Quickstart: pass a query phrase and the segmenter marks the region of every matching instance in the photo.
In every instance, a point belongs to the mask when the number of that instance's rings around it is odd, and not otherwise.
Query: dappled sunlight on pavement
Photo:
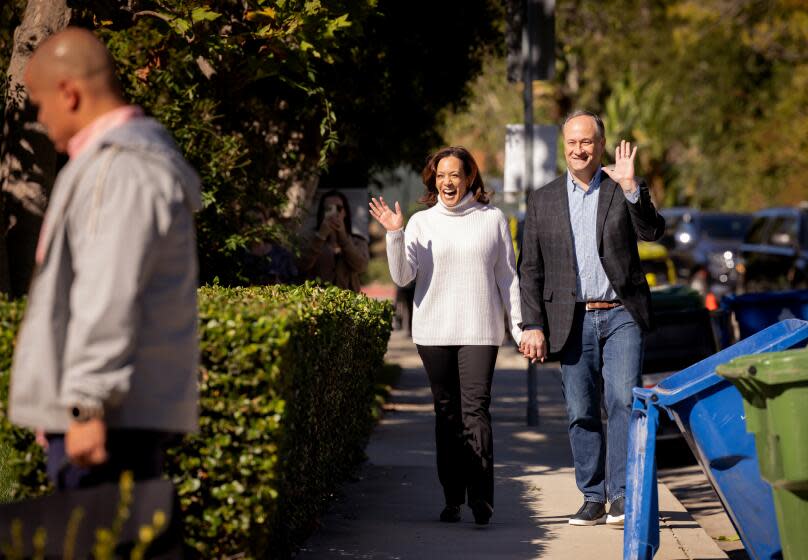
[[[590,558],[605,560],[622,558],[622,530],[610,526],[578,527],[568,525],[568,517],[579,508],[582,498],[576,487],[567,433],[567,424],[557,363],[540,366],[538,396],[540,426],[526,426],[526,363],[512,345],[501,347],[493,382],[491,411],[493,419],[495,466],[495,510],[489,526],[475,526],[470,510],[464,507],[461,522],[454,524],[440,523],[437,518],[444,504],[442,490],[437,477],[434,437],[434,415],[428,381],[412,342],[399,332],[394,332],[385,360],[400,364],[404,369],[367,448],[368,461],[362,466],[358,480],[344,485],[341,496],[321,521],[321,526],[305,545],[298,556],[307,559],[324,558],[401,559],[527,559],[540,558],[580,560]],[[720,554],[705,553],[691,544],[714,545],[663,486],[660,487],[660,507],[665,517],[658,560],[726,558]],[[701,532],[707,544],[688,533]]]

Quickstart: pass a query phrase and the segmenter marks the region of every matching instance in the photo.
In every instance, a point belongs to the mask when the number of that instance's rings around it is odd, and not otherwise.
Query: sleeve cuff
[[[636,204],[640,197],[640,189],[638,184],[636,189],[630,193],[626,193],[624,190],[624,195],[627,201],[632,204]]]

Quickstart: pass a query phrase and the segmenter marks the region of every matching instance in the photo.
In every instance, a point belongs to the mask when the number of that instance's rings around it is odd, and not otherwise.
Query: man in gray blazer
[[[657,240],[664,232],[664,219],[656,212],[645,183],[633,173],[637,148],[622,140],[616,149],[614,166],[600,166],[605,147],[605,130],[600,117],[588,111],[575,111],[564,120],[563,137],[568,172],[530,195],[520,256],[521,299],[524,330],[520,350],[532,361],[543,361],[551,354],[560,360],[564,393],[569,420],[569,433],[578,487],[585,497],[582,507],[568,520],[572,525],[623,524],[628,430],[633,388],[640,385],[644,333],[652,328],[650,293],[638,256],[637,240]],[[609,418],[605,435],[601,420],[601,385]],[[610,503],[608,515],[604,504]]]

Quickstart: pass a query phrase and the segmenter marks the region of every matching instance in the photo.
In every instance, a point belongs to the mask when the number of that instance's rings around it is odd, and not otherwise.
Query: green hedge
[[[240,554],[256,558],[283,557],[310,531],[314,519],[338,485],[362,457],[376,410],[377,381],[391,329],[392,306],[343,290],[306,285],[257,288],[202,288],[199,293],[201,363],[200,368],[201,409],[200,430],[170,454],[167,468],[178,487],[185,516],[186,541],[205,559]],[[0,445],[8,441],[18,482],[10,494],[13,499],[43,492],[42,457],[28,432],[10,427],[4,417]],[[5,398],[13,328],[19,320],[21,305],[6,303],[0,310],[3,332],[0,342],[0,386]]]
[[[0,293],[0,503],[13,501],[46,493],[50,489],[44,467],[44,454],[41,448],[35,444],[33,432],[14,426],[8,421],[6,412],[8,403],[9,375],[15,339],[24,311],[24,301],[6,301]]]

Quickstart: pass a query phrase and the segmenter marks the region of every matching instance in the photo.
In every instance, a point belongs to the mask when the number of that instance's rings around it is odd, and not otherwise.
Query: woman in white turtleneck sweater
[[[506,218],[500,210],[490,205],[476,162],[466,148],[450,147],[439,151],[431,157],[422,174],[426,192],[421,201],[430,208],[412,215],[404,231],[402,211],[397,202],[392,210],[381,198],[370,203],[371,214],[387,229],[387,250],[390,272],[395,283],[403,287],[415,278],[415,289],[412,334],[430,381],[435,407],[438,474],[443,487],[446,504],[440,516],[442,522],[460,521],[460,507],[467,499],[477,524],[487,524],[493,512],[493,454],[491,420],[489,409],[492,378],[498,349],[504,338],[503,316],[507,315],[512,335],[518,344],[521,334],[520,296],[513,247]]]

